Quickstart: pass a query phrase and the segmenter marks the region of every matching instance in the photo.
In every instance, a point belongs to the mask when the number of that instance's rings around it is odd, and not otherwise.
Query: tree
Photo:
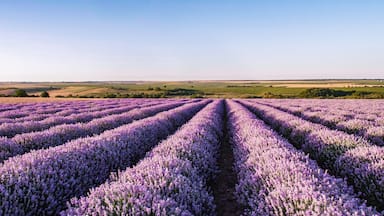
[[[22,89],[17,89],[15,92],[14,96],[17,97],[28,97],[28,95],[26,91]]]
[[[48,92],[46,91],[43,92],[39,95],[42,97],[46,97],[44,98],[50,97]]]

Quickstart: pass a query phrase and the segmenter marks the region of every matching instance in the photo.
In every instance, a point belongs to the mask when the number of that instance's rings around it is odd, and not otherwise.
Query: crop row
[[[185,105],[127,125],[106,132],[101,135],[77,140],[55,147],[44,150],[35,151],[19,156],[11,158],[3,163],[0,167],[0,215],[49,215],[59,213],[64,207],[66,202],[72,197],[84,195],[89,189],[102,183],[107,179],[111,172],[131,166],[156,144],[174,131],[188,120],[197,112],[209,102],[203,101]]]
[[[0,123],[14,123],[31,120],[34,120],[34,116],[36,116],[36,120],[43,119],[47,116],[54,115],[60,115],[62,116],[70,114],[78,114],[87,111],[91,112],[111,108],[123,107],[127,105],[131,105],[135,104],[139,105],[145,103],[161,102],[158,100],[150,100],[128,99],[123,99],[119,100],[107,100],[85,101],[54,102],[52,103],[30,103],[23,105],[6,105],[12,108],[9,110],[0,112]],[[174,101],[176,100],[170,99],[165,100],[168,101]],[[186,101],[184,100],[178,100],[181,101]]]
[[[320,112],[316,112],[314,113],[307,110],[295,111],[295,109],[290,108],[294,103],[300,105],[300,103],[294,102],[290,102],[293,104],[288,104],[285,106],[273,103],[264,103],[273,107],[300,117],[304,119],[315,123],[319,123],[331,128],[341,130],[351,134],[353,134],[364,137],[373,143],[382,146],[384,145],[384,120],[383,115],[378,115],[378,116],[371,114],[360,115],[360,117],[358,117],[352,112],[343,115],[343,112],[333,113],[328,111],[335,108],[328,108]],[[350,116],[346,119],[345,115]],[[330,107],[333,104],[329,104]]]
[[[234,170],[237,177],[235,194],[246,215],[384,215],[376,210],[384,210],[384,147],[373,145],[362,137],[340,131],[303,119],[289,108],[284,111],[284,107],[260,100],[162,100],[128,101],[97,103],[91,108],[85,103],[75,109],[65,108],[51,115],[70,110],[75,113],[65,117],[79,117],[72,123],[53,126],[45,130],[19,134],[11,138],[0,137],[0,215],[197,215],[216,215],[216,203],[222,201],[215,198],[211,187],[215,182],[218,170],[217,161],[219,157],[221,143],[228,141],[234,153]],[[31,105],[22,108],[26,110],[37,108]],[[18,120],[30,118],[21,116]],[[47,114],[35,114],[42,117]],[[44,122],[47,118],[35,122]],[[381,113],[378,107],[375,112]]]
[[[53,116],[67,116],[75,114],[77,114],[85,112],[95,112],[103,110],[112,109],[118,107],[120,107],[124,104],[105,104],[98,106],[94,107],[88,106],[79,106],[75,105],[69,106],[63,106],[59,108],[43,108],[39,109],[40,111],[36,110],[35,112],[27,111],[24,112],[28,112],[26,116],[21,117],[17,118],[0,118],[0,124],[7,123],[19,123],[27,121],[40,121]],[[16,114],[22,112],[19,110],[15,111],[11,111]],[[47,110],[53,110],[56,112],[47,112]]]
[[[373,146],[366,141],[358,137],[339,131],[329,129],[324,126],[309,122],[291,114],[276,109],[269,106],[242,101],[243,104],[254,112],[261,118],[286,137],[298,148],[309,154],[315,160],[324,168],[328,169],[335,175],[348,178],[348,182],[360,193],[361,197],[367,200],[369,204],[376,206],[379,210],[383,210],[384,204],[384,152],[381,147]]]
[[[0,148],[0,162],[16,155],[22,154],[33,150],[51,147],[60,145],[66,142],[77,138],[95,135],[131,122],[138,119],[144,118],[169,109],[182,105],[184,103],[177,102],[173,103],[167,103],[162,105],[158,105],[150,107],[138,108],[132,109],[132,107],[127,107],[130,111],[119,114],[104,116],[106,117],[95,119],[87,123],[67,124],[59,125],[43,131],[20,134],[11,139],[4,139],[0,140],[0,145],[5,147]],[[1,144],[2,143],[6,143],[6,145]]]
[[[228,102],[230,115],[229,120],[229,131],[236,161],[235,165],[238,175],[239,181],[236,188],[239,201],[248,209],[244,212],[249,215],[368,215],[379,214],[372,209],[366,206],[363,201],[359,200],[345,181],[334,177],[328,174],[318,167],[316,163],[308,158],[305,154],[297,150],[288,142],[273,131],[254,115],[241,105],[234,102]]]
[[[17,108],[17,105],[10,105],[10,107],[14,107],[11,110],[0,112],[0,124],[5,123],[13,123],[25,121],[40,120],[50,116],[55,115],[65,116],[73,114],[79,114],[85,112],[91,112],[121,107],[122,108],[127,105],[134,105],[132,104],[140,105],[145,103],[168,102],[173,102],[177,101],[182,102],[191,101],[184,99],[168,99],[164,100],[144,99],[122,99],[118,100],[107,100],[85,101],[59,102],[48,103],[42,106],[40,103],[28,103],[28,106],[20,108]]]
[[[278,106],[288,108],[296,113],[296,114],[305,113],[315,118],[320,117],[325,114],[330,124],[336,124],[340,122],[352,119],[366,120],[370,121],[374,121],[380,124],[384,123],[383,118],[384,112],[383,108],[384,104],[384,100],[340,100],[334,99],[328,100],[304,99],[292,100],[270,99],[266,99],[264,100],[257,100],[260,102]]]
[[[91,110],[89,111],[85,110],[82,112],[63,117],[63,116],[59,114],[53,115],[50,117],[40,121],[28,121],[12,123],[4,123],[0,125],[0,136],[12,137],[18,134],[44,130],[56,125],[65,124],[72,124],[82,122],[87,122],[93,119],[103,117],[109,115],[116,114],[128,111],[139,106],[135,104],[126,104],[125,106],[109,109],[106,107],[99,111]],[[148,103],[150,105],[156,104],[160,102]],[[146,105],[147,103],[143,103],[140,105]]]
[[[112,105],[118,105],[124,103],[129,100],[123,101],[111,101],[113,100],[105,101],[102,100],[98,101],[70,101],[66,102],[46,103],[34,103],[20,104],[14,105],[16,104],[12,104],[2,105],[8,107],[8,109],[0,112],[0,118],[12,118],[16,119],[25,117],[31,114],[51,114],[56,113],[61,110],[71,108],[80,109],[85,108],[102,107]]]
[[[213,197],[206,184],[214,175],[216,171],[216,162],[220,139],[222,135],[224,107],[223,101],[215,101],[207,106],[174,134],[154,148],[139,164],[115,175],[113,180],[94,189],[85,197],[78,199],[73,199],[68,209],[61,215],[215,215]]]

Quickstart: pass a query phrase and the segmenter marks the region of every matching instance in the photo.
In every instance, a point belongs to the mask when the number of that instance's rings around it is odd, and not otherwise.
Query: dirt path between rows
[[[216,178],[212,183],[212,188],[215,200],[216,208],[216,212],[218,216],[232,216],[241,215],[242,211],[242,207],[237,203],[235,195],[235,186],[237,182],[237,176],[233,168],[234,161],[233,152],[231,147],[229,143],[229,139],[227,131],[227,118],[225,117],[224,125],[225,129],[225,135],[222,141],[219,154],[218,163],[219,172]]]

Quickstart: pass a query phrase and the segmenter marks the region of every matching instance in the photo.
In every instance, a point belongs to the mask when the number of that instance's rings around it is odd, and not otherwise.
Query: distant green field
[[[162,97],[192,97],[215,98],[298,98],[307,97],[330,98],[384,98],[384,80],[303,80],[267,81],[245,80],[243,81],[187,81],[141,82],[137,81],[127,82],[72,82],[32,83],[28,82],[18,83],[0,83],[0,96],[12,96],[16,89],[23,89],[31,96],[38,96],[45,91],[49,93],[50,97],[97,98],[130,98],[151,97],[155,98]],[[329,89],[326,91],[321,89]]]

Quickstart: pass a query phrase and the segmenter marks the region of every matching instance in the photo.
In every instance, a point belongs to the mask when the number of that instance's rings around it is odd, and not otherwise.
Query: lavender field
[[[253,99],[115,99],[111,100],[96,100],[0,104],[0,215],[384,215],[384,100]]]

